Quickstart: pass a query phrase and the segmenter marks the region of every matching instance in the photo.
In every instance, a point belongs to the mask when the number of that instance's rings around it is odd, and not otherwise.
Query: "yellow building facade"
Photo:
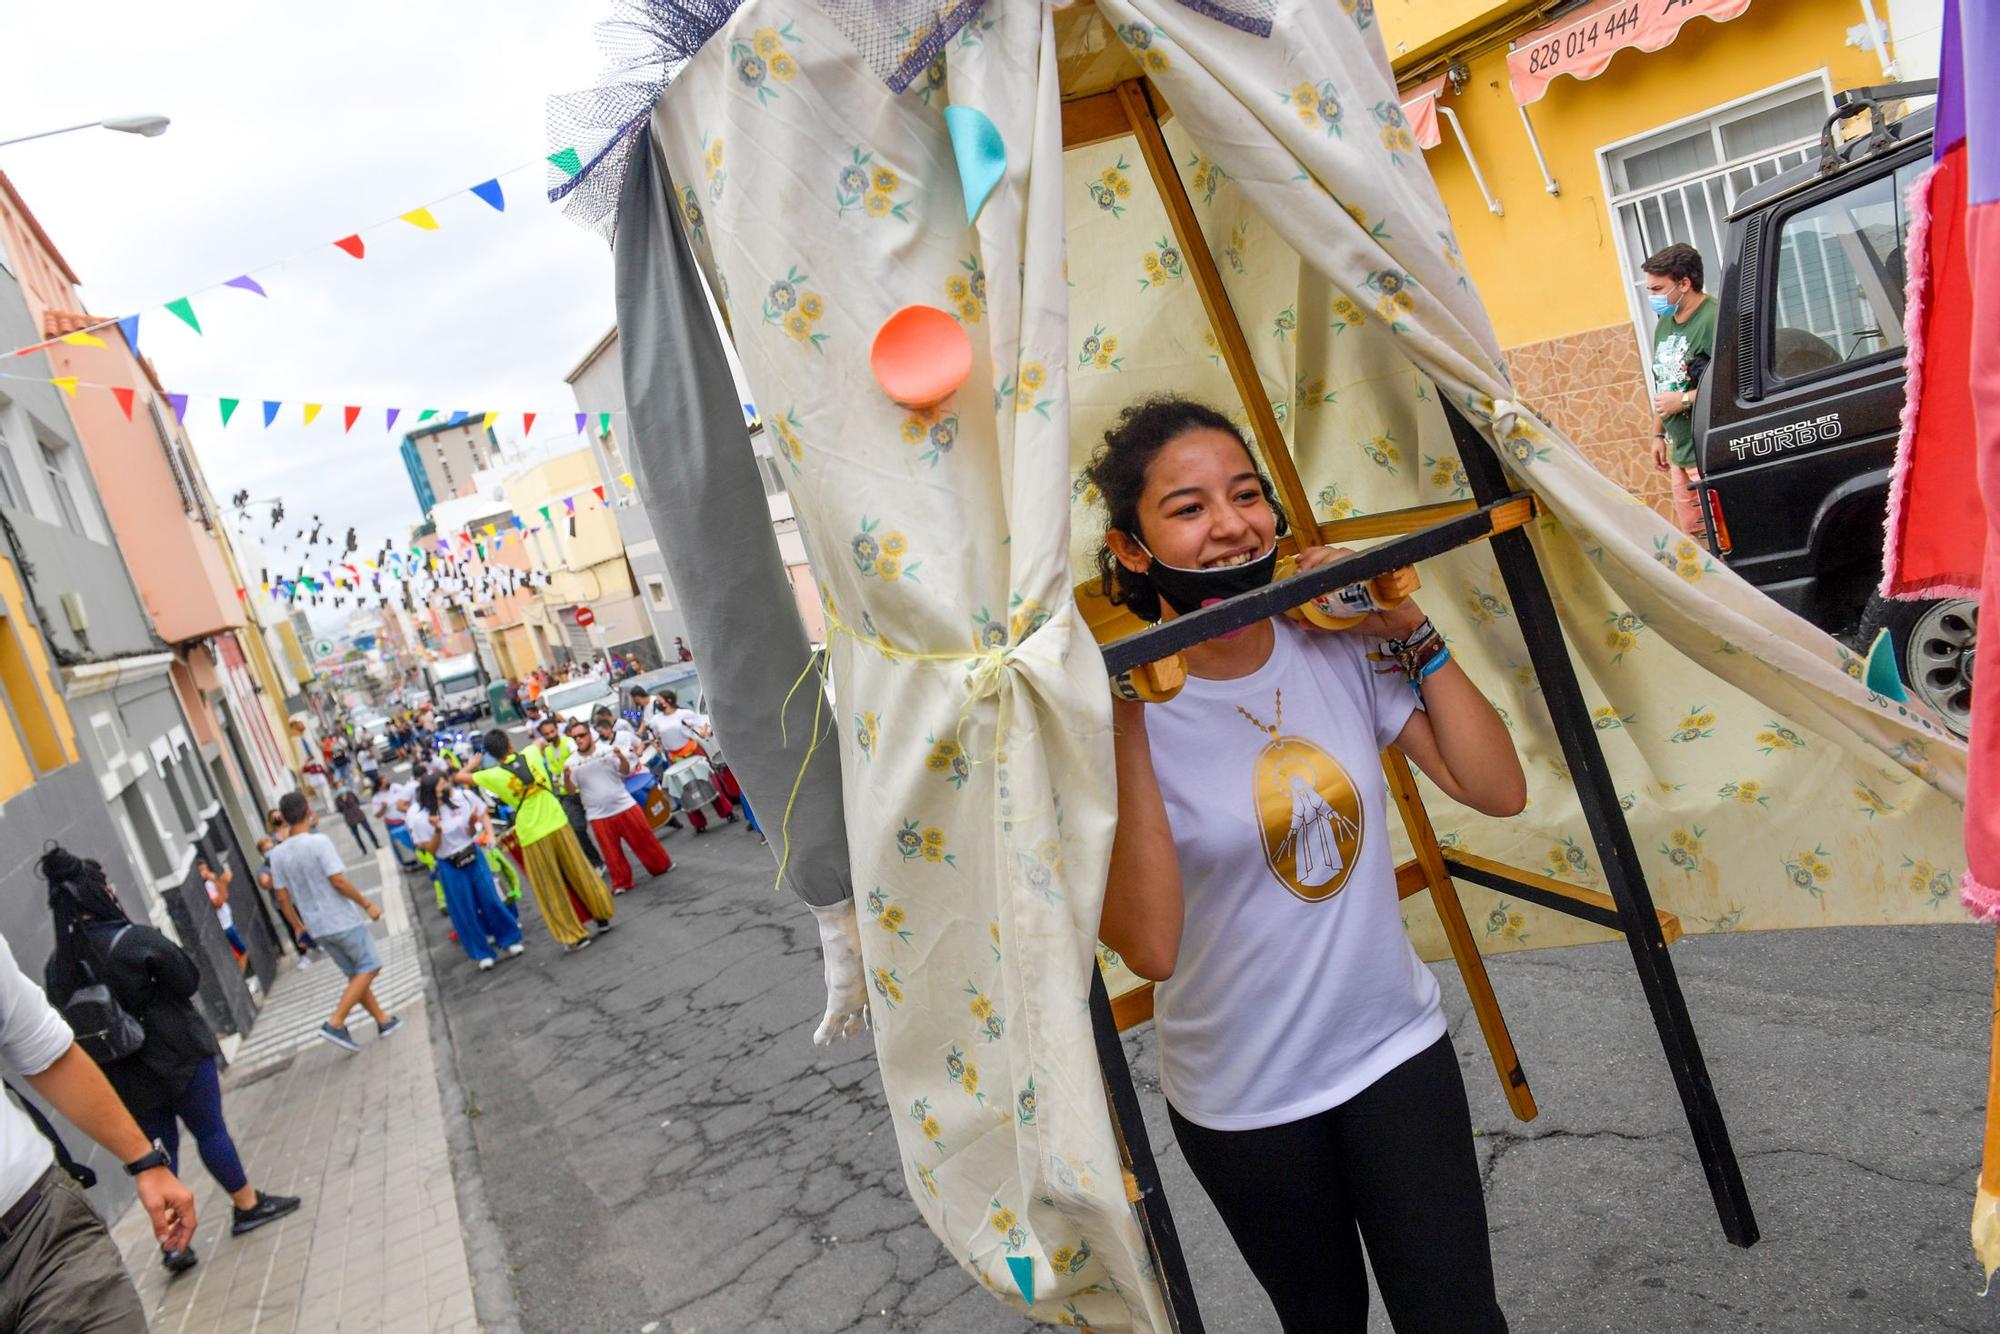
[[[1669,514],[1667,480],[1649,461],[1652,426],[1641,338],[1649,345],[1652,319],[1644,304],[1638,263],[1669,242],[1691,243],[1704,256],[1707,291],[1721,284],[1727,212],[1744,188],[1816,156],[1819,132],[1838,90],[1885,81],[1885,56],[1849,42],[1866,9],[1842,0],[1737,0],[1736,4],[1640,0],[1578,5],[1486,0],[1375,0],[1375,16],[1409,109],[1435,88],[1439,141],[1425,153],[1521,397],[1567,432],[1609,476]],[[1560,73],[1519,101],[1509,54],[1547,48],[1580,22],[1614,53],[1591,78]],[[1661,49],[1618,48],[1603,33],[1616,20],[1623,36],[1642,14],[1655,26],[1704,9],[1733,18],[1691,17]],[[1895,6],[1877,0],[1885,51],[1899,55],[1888,20],[1902,18],[1912,48],[1938,38],[1919,31],[1925,5]]]
[[[535,568],[547,576],[521,619],[537,664],[556,665],[567,659],[588,660],[607,646],[650,635],[650,625],[637,596],[616,517],[609,505],[623,501],[600,481],[595,458],[587,447],[561,453],[507,475],[501,488],[512,513],[526,525],[521,538]],[[519,639],[509,645],[508,657],[519,663],[524,645]],[[579,624],[579,612],[589,609],[589,625]]]

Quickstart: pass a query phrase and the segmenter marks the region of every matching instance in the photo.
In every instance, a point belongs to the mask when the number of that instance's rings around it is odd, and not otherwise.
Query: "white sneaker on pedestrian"
[[[489,957],[477,961],[477,967],[479,971],[490,971],[495,967],[496,959]]]
[[[506,956],[510,958],[519,957],[525,952],[525,945],[518,942],[506,948]]]

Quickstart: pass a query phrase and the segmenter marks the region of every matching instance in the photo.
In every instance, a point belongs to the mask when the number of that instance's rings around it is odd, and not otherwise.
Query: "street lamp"
[[[171,122],[168,117],[156,113],[110,118],[95,122],[88,122],[0,141],[2,147],[79,130],[99,127],[145,137],[156,137],[165,132]]]

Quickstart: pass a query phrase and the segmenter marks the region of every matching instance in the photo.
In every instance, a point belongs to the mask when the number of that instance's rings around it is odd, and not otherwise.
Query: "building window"
[[[37,441],[44,468],[54,499],[58,515],[63,526],[79,536],[87,534],[72,488],[67,466],[67,450],[51,448],[45,441]]]
[[[656,575],[649,575],[644,578],[652,605],[656,610],[667,611],[673,609],[664,579]]]
[[[171,759],[162,763],[159,771],[182,832],[193,834],[195,827],[194,816],[184,795],[176,770],[179,766]]]
[[[0,396],[0,505],[14,509],[28,511],[27,493],[23,486],[14,458],[9,426],[9,417],[13,410],[12,405],[4,396]]]
[[[1903,348],[1905,245],[1909,223],[1905,202],[1910,185],[1930,162],[1926,159],[1906,164],[1891,177],[1880,177],[1786,217],[1779,229],[1772,341],[1774,374],[1783,380],[1804,378]]]
[[[1743,192],[1817,156],[1820,126],[1833,107],[1823,75],[1816,74],[1600,151],[1633,325],[1638,333],[1642,363],[1650,362],[1654,318],[1647,304],[1641,261],[1676,241],[1693,246],[1704,258],[1706,291],[1720,282],[1728,215]]]
[[[136,781],[122,789],[119,798],[121,805],[138,841],[148,874],[156,879],[170,873],[173,866],[149,806]]]

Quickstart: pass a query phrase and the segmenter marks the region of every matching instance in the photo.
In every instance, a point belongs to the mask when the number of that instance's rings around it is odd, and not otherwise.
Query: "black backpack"
[[[76,1042],[99,1066],[128,1057],[140,1051],[146,1040],[146,1031],[141,1021],[123,1006],[84,956],[88,951],[87,936],[76,963],[84,980],[58,1008],[72,1030]],[[107,964],[121,940],[132,928],[129,923],[116,931],[105,952]]]

